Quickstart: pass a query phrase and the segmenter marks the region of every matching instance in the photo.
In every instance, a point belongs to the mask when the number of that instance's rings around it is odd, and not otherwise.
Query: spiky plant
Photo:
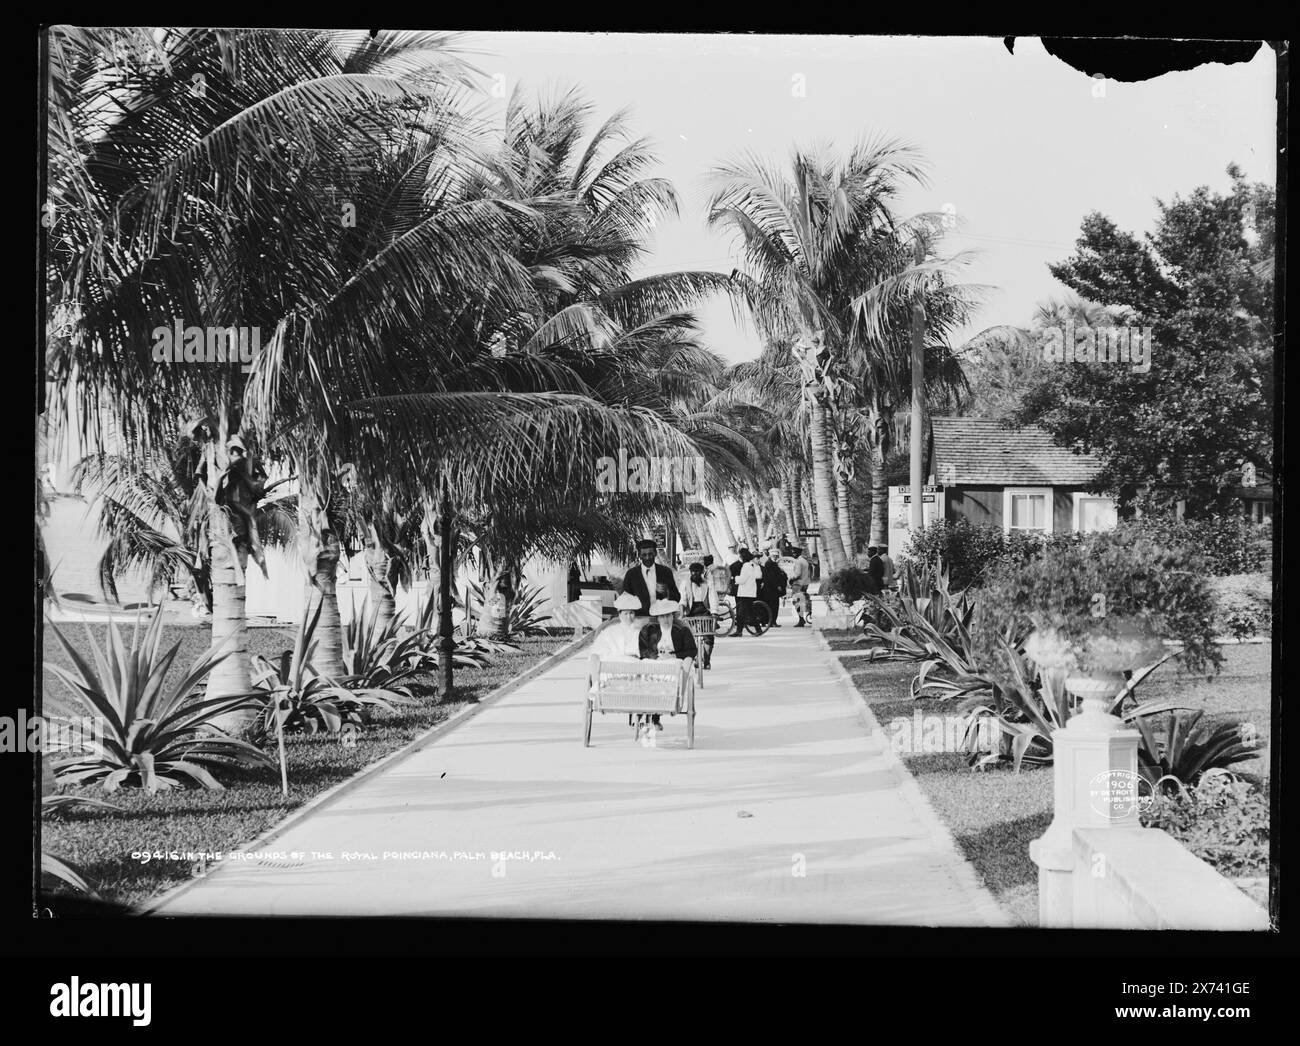
[[[82,738],[79,745],[90,750],[57,758],[53,769],[60,783],[100,783],[106,792],[123,787],[141,787],[149,793],[190,783],[214,790],[223,787],[211,772],[273,765],[266,755],[248,743],[232,737],[216,725],[217,718],[253,706],[254,693],[207,698],[200,684],[228,653],[215,645],[198,658],[173,686],[164,685],[182,642],[162,651],[162,613],[156,613],[142,633],[139,615],[128,646],[114,621],[109,621],[102,651],[86,628],[87,644],[95,662],[93,667],[52,621],[48,625],[74,667],[70,670],[47,661],[44,667],[68,687],[76,711],[93,716],[102,727],[102,735]]]

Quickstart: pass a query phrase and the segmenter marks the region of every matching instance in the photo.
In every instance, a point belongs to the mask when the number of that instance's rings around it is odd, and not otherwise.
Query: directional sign
[[[799,537],[812,538],[820,537],[820,530],[816,528],[799,528],[798,533]]]

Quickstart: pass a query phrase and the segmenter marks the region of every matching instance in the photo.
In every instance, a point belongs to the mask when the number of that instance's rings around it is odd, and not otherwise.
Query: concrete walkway
[[[1003,918],[876,732],[861,725],[857,700],[833,656],[822,650],[810,629],[793,629],[788,618],[764,637],[721,638],[697,701],[696,748],[685,748],[685,717],[666,718],[655,749],[635,744],[626,717],[596,716],[590,749],[581,740],[586,652],[580,652],[431,743],[338,795],[258,849],[300,857],[230,862],[166,898],[155,914],[406,915],[715,920],[968,926],[998,924]]]

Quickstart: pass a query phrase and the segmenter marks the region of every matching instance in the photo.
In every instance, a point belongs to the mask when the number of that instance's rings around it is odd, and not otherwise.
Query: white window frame
[[[1004,487],[1003,494],[1003,521],[1004,533],[1009,534],[1013,529],[1011,525],[1012,515],[1012,501],[1014,496],[1042,496],[1045,500],[1045,513],[1046,525],[1044,529],[1031,531],[1048,536],[1052,535],[1054,522],[1054,502],[1053,489],[1049,487]],[[1030,528],[1015,528],[1023,531]]]
[[[1071,493],[1073,501],[1072,510],[1072,528],[1075,533],[1080,533],[1080,504],[1082,499],[1109,501],[1116,512],[1118,518],[1118,506],[1114,498],[1108,498],[1103,495],[1090,494],[1085,492],[1076,491]]]

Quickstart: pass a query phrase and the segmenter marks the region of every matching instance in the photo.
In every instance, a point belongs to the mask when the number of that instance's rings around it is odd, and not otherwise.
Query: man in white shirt
[[[808,588],[811,581],[811,567],[801,548],[795,548],[791,550],[795,556],[790,573],[790,594],[799,619],[794,627],[805,627],[811,616],[811,606]]]

